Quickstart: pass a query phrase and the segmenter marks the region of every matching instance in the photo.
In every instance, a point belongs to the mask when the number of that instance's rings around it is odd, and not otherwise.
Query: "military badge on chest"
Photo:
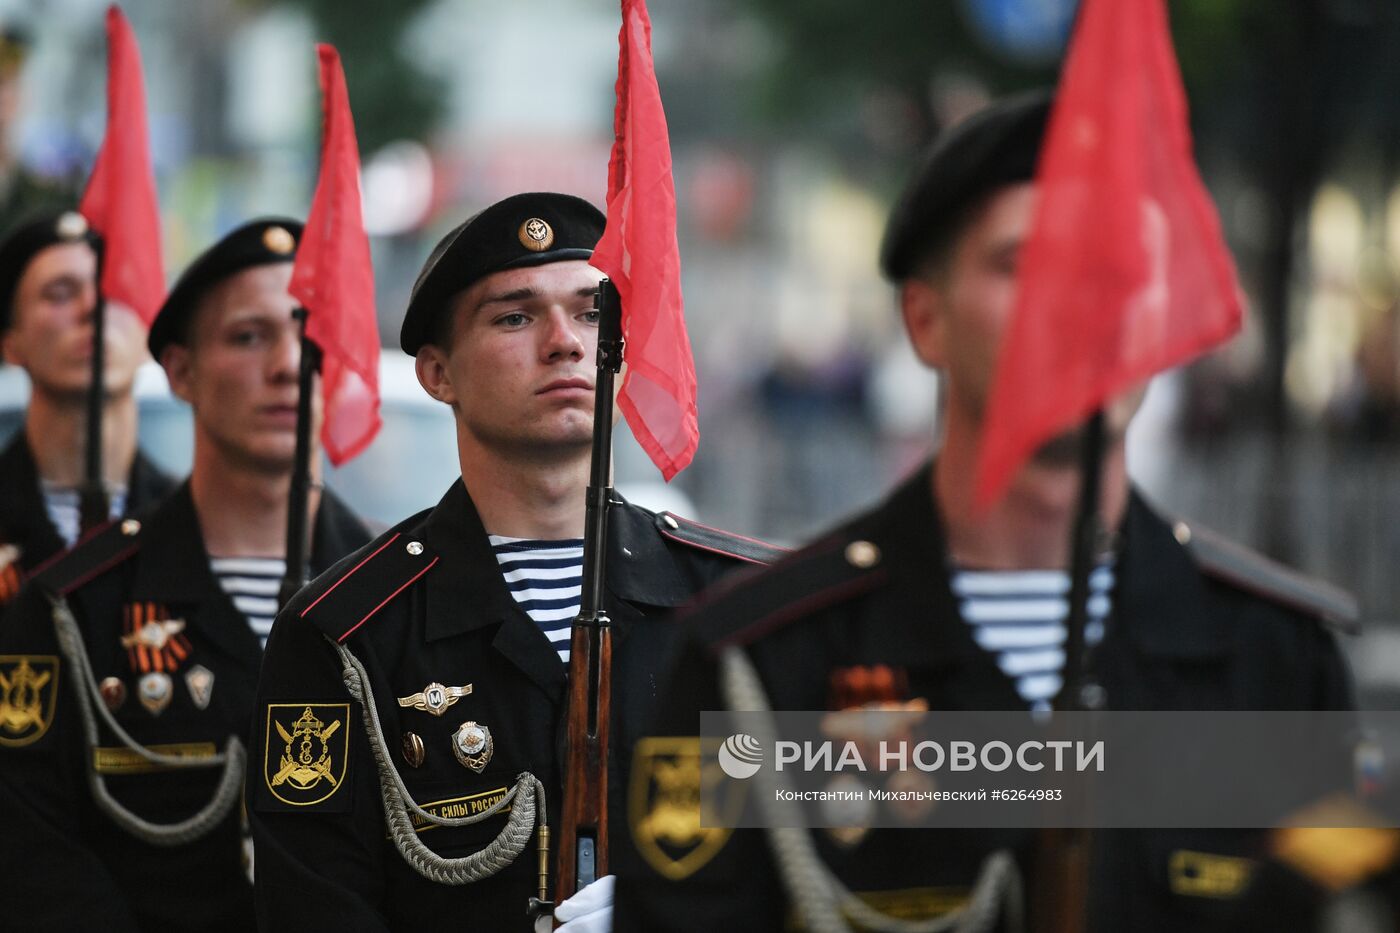
[[[293,806],[308,806],[324,802],[334,795],[344,783],[348,755],[349,703],[282,703],[268,705],[265,735],[264,774],[267,788],[276,799]]]
[[[139,674],[174,672],[190,655],[193,647],[184,633],[186,626],[184,619],[172,618],[167,606],[149,602],[131,602],[123,606],[123,633],[120,644],[127,650],[131,670]]]
[[[450,738],[452,754],[461,765],[476,773],[482,773],[494,754],[494,740],[488,726],[469,719],[460,725]],[[473,694],[473,685],[450,686],[434,681],[425,686],[422,690],[396,699],[400,707],[427,713],[435,717],[441,717],[461,699]],[[423,738],[414,731],[405,731],[401,745],[403,761],[413,768],[422,767],[428,752]]]
[[[10,601],[19,593],[23,580],[19,566],[19,559],[22,555],[22,551],[18,546],[10,544],[0,544],[0,606]]]

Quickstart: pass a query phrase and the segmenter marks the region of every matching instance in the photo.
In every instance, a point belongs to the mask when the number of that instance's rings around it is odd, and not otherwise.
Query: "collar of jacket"
[[[1225,655],[1230,651],[1230,636],[1210,598],[1207,581],[1188,550],[1176,539],[1169,526],[1147,503],[1136,489],[1132,491],[1125,517],[1114,594],[1113,624],[1119,624],[1138,650],[1146,655],[1187,660],[1204,660]]]
[[[44,501],[37,467],[22,424],[0,456],[0,539],[24,547],[20,565],[31,569],[65,548],[65,543],[49,517]],[[132,515],[152,505],[173,489],[173,482],[138,449],[128,477],[125,515]]]
[[[0,457],[0,538],[24,548],[20,558],[21,566],[31,568],[64,549],[64,542],[48,516],[34,459],[22,424]]]
[[[221,588],[213,575],[189,484],[187,480],[157,507],[143,518],[139,562],[131,593],[134,599],[164,603],[197,602]],[[368,540],[370,534],[344,503],[329,490],[324,490],[315,516],[310,562],[312,574],[325,570],[337,560]]]
[[[893,604],[881,611],[880,637],[912,666],[934,667],[967,661],[985,655],[966,624],[938,625],[933,622],[940,617],[961,621],[961,613],[949,584],[951,564],[941,514],[932,496],[932,464],[927,464],[903,484],[867,521],[850,526],[849,536],[866,538],[878,546],[887,561],[892,585],[883,591]],[[1229,646],[1226,634],[1210,609],[1206,585],[1191,556],[1137,492],[1132,491],[1124,520],[1109,627],[1120,629],[1143,654],[1165,658],[1204,659],[1227,653]]]
[[[426,578],[427,640],[435,641],[499,622],[521,611],[507,588],[478,511],[460,478],[432,511],[423,526],[426,546],[442,561]],[[619,601],[661,607],[677,607],[693,595],[665,543],[652,524],[649,513],[615,496],[619,503],[610,510],[606,575],[607,607],[617,623],[624,610]]]

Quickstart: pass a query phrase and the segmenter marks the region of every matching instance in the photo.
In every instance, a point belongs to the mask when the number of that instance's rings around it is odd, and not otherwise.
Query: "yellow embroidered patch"
[[[348,759],[349,703],[268,703],[265,733],[264,776],[267,787],[276,799],[293,806],[309,806],[327,801],[343,784]]]
[[[702,775],[700,739],[695,736],[651,737],[640,740],[635,749],[629,791],[629,822],[634,843],[646,862],[666,879],[678,880],[689,876],[709,862],[724,846],[732,832],[730,828],[701,826],[700,809]]]
[[[92,749],[94,772],[101,774],[139,774],[173,770],[173,766],[151,763],[132,749],[122,747],[96,747]],[[149,752],[192,760],[205,760],[213,757],[218,753],[214,742],[195,742],[145,746]]]
[[[501,787],[494,789],[469,795],[433,801],[420,804],[423,810],[434,816],[444,818],[461,818],[479,815],[504,799],[509,788]],[[415,832],[420,833],[439,827],[416,814],[412,814]],[[508,805],[501,808],[496,815],[508,814],[513,807]]]
[[[35,742],[47,732],[53,720],[56,704],[59,664],[56,656],[42,655],[0,655],[0,747],[21,747]]]
[[[1252,859],[1187,850],[1176,850],[1171,854],[1168,865],[1170,889],[1175,894],[1194,897],[1231,898],[1239,896],[1253,873],[1256,864]]]

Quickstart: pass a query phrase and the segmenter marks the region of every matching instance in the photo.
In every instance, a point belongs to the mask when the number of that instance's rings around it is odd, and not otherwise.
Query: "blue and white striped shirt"
[[[1069,575],[1063,571],[989,571],[953,570],[950,586],[959,603],[964,622],[973,628],[973,636],[978,645],[995,656],[1000,669],[1014,681],[1019,695],[1035,710],[1048,710],[1062,684],[1067,634]],[[1093,647],[1101,642],[1110,608],[1115,575],[1112,560],[1099,565],[1090,575],[1085,637],[1086,646]]]
[[[210,567],[221,587],[244,617],[264,649],[278,611],[278,592],[286,569],[285,560],[278,558],[240,558],[210,557]]]
[[[516,601],[540,628],[555,648],[562,662],[566,664],[570,661],[571,626],[578,613],[581,601],[583,539],[544,540],[524,539],[490,535],[489,539],[507,585]]]

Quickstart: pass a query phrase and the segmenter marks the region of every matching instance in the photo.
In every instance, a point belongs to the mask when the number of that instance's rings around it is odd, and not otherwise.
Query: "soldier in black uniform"
[[[0,454],[0,612],[17,594],[26,575],[75,542],[78,535],[79,488],[83,478],[87,391],[91,377],[92,314],[97,302],[96,270],[101,241],[79,213],[52,211],[14,228],[0,245],[0,340],[5,362],[25,369],[32,391],[24,423]],[[166,495],[175,485],[137,448],[137,407],[133,392],[137,369],[146,357],[142,324],[132,310],[109,302],[105,326],[107,395],[103,417],[104,467],[113,517],[134,514]]]
[[[1042,94],[1001,103],[945,133],[893,212],[882,253],[883,270],[897,285],[905,325],[920,359],[943,372],[945,441],[935,461],[919,470],[884,502],[765,572],[706,597],[689,622],[653,737],[640,741],[632,769],[632,859],[619,861],[615,929],[620,933],[667,930],[767,931],[817,923],[803,912],[815,902],[790,894],[810,877],[780,877],[763,831],[702,829],[693,810],[699,784],[698,710],[732,708],[721,689],[723,673],[741,655],[753,662],[773,710],[814,710],[897,705],[968,711],[1048,708],[1062,685],[1071,523],[1079,485],[1075,434],[1048,443],[1017,473],[1005,498],[982,515],[971,510],[976,449],[1000,334],[1012,308],[1018,248],[1029,231],[1035,189],[1031,181],[1050,102]],[[1110,406],[1101,525],[1113,530],[1090,580],[1088,677],[1079,696],[1085,708],[1128,710],[1335,709],[1351,705],[1348,679],[1328,624],[1355,621],[1351,599],[1184,523],[1166,520],[1128,483],[1122,435],[1136,398]],[[1054,855],[1029,832],[876,830],[865,834],[815,833],[817,852],[848,890],[886,916],[909,920],[945,916],[969,904],[997,907],[957,930],[1018,929],[1012,873],[1033,893]],[[1257,833],[1136,831],[1098,834],[1089,861],[1089,930],[1145,932],[1209,929],[1243,888],[1261,840]],[[881,929],[879,917],[853,917],[861,929]],[[851,928],[827,910],[825,930]]]
[[[149,346],[165,367],[175,393],[192,405],[196,429],[191,478],[151,512],[115,522],[34,576],[18,598],[0,637],[0,816],[7,843],[0,848],[0,908],[5,928],[32,930],[248,930],[255,922],[241,802],[250,716],[265,634],[276,611],[294,447],[300,331],[287,290],[300,223],[274,218],[244,225],[203,254],[178,282],[151,328]],[[312,565],[323,569],[370,538],[367,530],[331,492],[312,494]]]
[[[605,225],[601,212],[583,200],[559,193],[518,194],[490,206],[448,234],[429,258],[413,290],[400,338],[427,393],[454,410],[462,476],[433,508],[408,518],[316,580],[287,607],[274,627],[260,683],[247,795],[257,855],[257,915],[263,929],[424,930],[450,925],[493,931],[527,930],[526,905],[538,886],[532,834],[536,806],[557,817],[562,797],[568,630],[577,606],[593,415],[597,316],[592,303],[601,275],[586,263]],[[613,621],[615,742],[633,716],[653,703],[667,623],[660,619],[722,573],[772,558],[774,548],[620,501],[611,510],[604,603]],[[509,822],[515,845],[497,839]],[[491,808],[511,793],[508,812]]]

